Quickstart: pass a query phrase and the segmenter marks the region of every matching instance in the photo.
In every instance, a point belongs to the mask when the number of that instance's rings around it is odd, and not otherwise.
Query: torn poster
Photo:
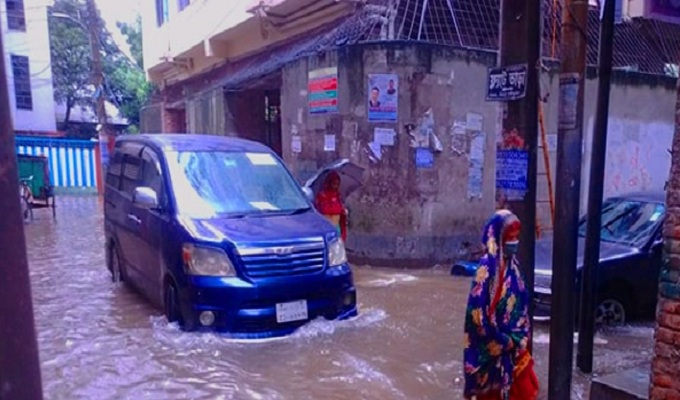
[[[478,162],[483,165],[484,159],[484,151],[486,139],[486,133],[481,132],[475,136],[472,140],[470,148],[470,160],[473,162]]]
[[[336,150],[336,139],[335,135],[324,135],[324,151],[331,152]]]
[[[294,153],[301,153],[302,151],[302,142],[301,137],[296,135],[291,137],[291,151]]]
[[[382,158],[382,152],[381,145],[377,143],[373,142],[371,142],[367,144],[369,148],[371,153],[369,158],[374,162],[380,161]]]
[[[416,148],[415,159],[416,167],[420,169],[428,169],[433,168],[434,162],[434,156],[432,151],[428,148]]]
[[[482,131],[483,129],[483,116],[480,114],[469,112],[468,111],[466,118],[467,131],[468,130],[473,131]]]
[[[455,121],[451,129],[451,149],[454,154],[458,156],[461,156],[465,154],[467,149],[466,124],[466,122],[460,121]]]
[[[389,146],[394,146],[396,133],[394,129],[388,128],[375,128],[374,133],[374,142],[380,145]]]
[[[483,176],[484,154],[484,150],[486,139],[486,133],[478,133],[471,142],[470,151],[468,187],[468,198],[481,198],[483,190]]]
[[[474,168],[471,166],[469,170],[468,185],[468,197],[471,199],[481,199],[483,190],[483,168]]]

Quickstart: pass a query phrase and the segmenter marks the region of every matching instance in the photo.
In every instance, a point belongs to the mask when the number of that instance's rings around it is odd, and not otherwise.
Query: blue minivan
[[[160,134],[126,136],[118,139],[107,170],[104,208],[107,264],[114,281],[123,281],[136,289],[163,311],[170,322],[177,322],[185,330],[206,329],[249,337],[268,337],[288,334],[314,318],[345,319],[357,315],[356,292],[344,245],[333,226],[312,207],[308,193],[302,190],[278,156],[264,145],[246,140],[208,135]]]

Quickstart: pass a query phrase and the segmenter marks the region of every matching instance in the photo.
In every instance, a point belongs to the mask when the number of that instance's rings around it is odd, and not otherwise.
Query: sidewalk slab
[[[650,370],[649,366],[641,366],[636,368],[596,378],[593,379],[590,392],[590,400],[649,400]]]

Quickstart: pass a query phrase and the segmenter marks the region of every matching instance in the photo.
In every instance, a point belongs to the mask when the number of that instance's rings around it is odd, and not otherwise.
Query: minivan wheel
[[[177,290],[173,284],[167,284],[165,290],[164,299],[164,303],[165,315],[169,323],[178,322],[180,319],[180,314],[179,303],[177,294]]]
[[[595,320],[596,324],[604,326],[616,326],[625,324],[627,320],[627,312],[624,303],[616,298],[611,297],[605,299],[598,304],[596,311]]]
[[[112,281],[115,283],[123,281],[123,277],[120,260],[117,249],[113,245],[110,251],[110,268],[112,276]]]

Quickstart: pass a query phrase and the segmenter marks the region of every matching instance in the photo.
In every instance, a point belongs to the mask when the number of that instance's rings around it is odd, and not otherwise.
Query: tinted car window
[[[144,186],[153,189],[157,194],[159,203],[161,206],[165,206],[167,197],[166,198],[161,171],[161,167],[158,158],[148,149],[143,152],[142,159],[142,174],[141,181],[139,186]]]
[[[107,170],[106,185],[110,186],[115,189],[120,189],[120,178],[122,171],[122,154],[116,152],[112,158]]]
[[[665,205],[658,203],[616,198],[608,200],[603,204],[602,213],[602,219],[601,240],[603,241],[621,244],[634,247],[640,247],[649,242],[665,215]],[[579,231],[580,236],[585,236],[586,224],[583,218]]]
[[[141,160],[137,157],[125,155],[123,165],[123,169],[121,179],[121,190],[131,195],[133,194],[135,189],[138,185],[138,181],[140,177],[141,173]]]

